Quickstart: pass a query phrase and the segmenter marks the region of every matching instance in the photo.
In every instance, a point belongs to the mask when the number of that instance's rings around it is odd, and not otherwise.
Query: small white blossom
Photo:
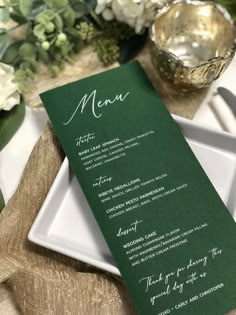
[[[112,10],[111,10],[107,8],[102,12],[102,14],[103,18],[108,21],[115,19],[114,18],[114,16]]]
[[[95,10],[96,14],[101,14],[105,20],[111,20],[114,18],[120,22],[126,23],[132,28],[134,28],[136,33],[140,33],[147,27],[149,27],[157,11],[165,5],[167,4],[168,0],[98,0],[97,5]]]
[[[12,82],[14,78],[14,68],[11,66],[7,65],[3,63],[0,63],[0,110],[4,110],[8,111],[10,110],[16,105],[20,103],[20,95],[14,82]]]

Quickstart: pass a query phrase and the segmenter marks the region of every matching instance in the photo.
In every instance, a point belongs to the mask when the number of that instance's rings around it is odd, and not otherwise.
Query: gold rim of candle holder
[[[152,61],[156,69],[168,79],[177,85],[188,90],[208,87],[212,82],[220,77],[230,64],[235,54],[236,46],[235,30],[234,23],[228,11],[220,5],[212,1],[186,0],[176,0],[171,3],[169,3],[156,14],[155,19],[149,30]],[[155,24],[157,20],[173,8],[176,4],[182,4],[194,6],[211,6],[212,10],[216,10],[222,13],[225,20],[230,26],[232,29],[233,34],[232,43],[226,53],[222,56],[215,57],[207,60],[195,66],[191,66],[185,65],[183,61],[170,51],[161,48],[157,40]]]

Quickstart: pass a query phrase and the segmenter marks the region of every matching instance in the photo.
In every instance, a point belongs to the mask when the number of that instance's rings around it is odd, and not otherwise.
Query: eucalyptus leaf
[[[78,32],[79,31],[74,28],[66,28],[65,30],[67,34],[68,34],[76,38],[80,39],[81,38]]]
[[[45,29],[43,25],[39,24],[38,24],[34,27],[33,31],[34,35],[39,39],[42,41],[44,40],[45,34],[44,36],[45,32]]]
[[[0,27],[0,35],[5,34],[7,33],[7,29]]]
[[[63,26],[63,21],[60,15],[59,14],[55,14],[54,20],[55,18],[54,22],[56,26],[58,29],[58,30],[62,30]]]
[[[70,27],[72,27],[73,26],[75,21],[76,15],[75,11],[70,7],[67,7],[64,12],[63,17],[66,25]]]
[[[3,33],[1,34],[0,32],[0,59],[1,59],[5,52],[8,45],[8,43],[9,37],[7,33]]]
[[[75,12],[75,14],[76,18],[80,18],[84,16],[85,14],[86,16],[87,10],[85,2],[81,1],[76,1],[78,2],[71,3],[71,6]]]
[[[45,0],[33,0],[31,1],[32,3],[32,9],[34,9],[43,5],[45,5]]]
[[[0,213],[5,206],[5,203],[3,195],[1,189],[0,190]]]
[[[6,8],[0,8],[0,22],[5,23],[8,21],[10,16],[9,15],[9,10]]]
[[[49,64],[49,56],[47,52],[43,49],[40,47],[37,48],[39,57],[43,62],[47,64],[48,62]]]
[[[47,9],[46,1],[44,0],[32,0],[31,3],[32,3],[31,5],[31,9],[30,16],[35,16],[43,11]]]
[[[12,11],[10,14],[10,18],[14,21],[18,23],[19,25],[23,25],[23,24],[27,23],[27,19],[21,14],[15,11]]]
[[[87,13],[89,13],[93,10],[95,9],[97,1],[95,0],[86,0],[86,9]]]
[[[7,64],[11,64],[15,65],[16,60],[19,54],[19,50],[20,46],[25,42],[22,40],[21,40],[13,43],[6,48],[4,55],[3,55],[1,60],[2,62]]]
[[[34,17],[47,9],[47,5],[43,4],[37,7],[33,7],[31,11],[29,16],[32,17]]]
[[[48,4],[49,7],[58,9],[65,8],[68,4],[68,0],[47,0]]]
[[[0,151],[4,148],[13,136],[23,122],[25,114],[25,105],[22,99],[20,104],[15,106],[12,110],[8,111],[1,110],[0,113]]]
[[[146,32],[142,35],[136,35],[132,36],[129,40],[124,40],[119,43],[120,51],[119,63],[122,64],[126,63],[133,59],[142,49],[145,45],[147,41],[147,36],[148,32]]]
[[[31,8],[32,1],[30,0],[19,0],[19,4],[20,10],[23,15],[23,16],[27,17],[29,15]]]

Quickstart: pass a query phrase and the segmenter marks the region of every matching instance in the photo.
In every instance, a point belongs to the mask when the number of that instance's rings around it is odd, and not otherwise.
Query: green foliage
[[[8,45],[8,41],[9,41],[7,32],[3,32],[5,31],[3,29],[1,34],[1,29],[0,32],[0,60],[4,54],[6,50]]]
[[[49,7],[54,8],[58,8],[56,9],[61,8],[62,8],[68,5],[68,0],[50,0],[48,1]]]
[[[66,6],[64,13],[63,12],[63,17],[65,24],[66,25],[68,26],[66,27],[73,27],[75,22],[76,17],[76,13],[75,12],[72,8],[68,6],[67,8]]]
[[[129,27],[125,24],[115,21],[108,22],[106,21],[99,21],[99,27],[90,22],[81,22],[78,27],[78,32],[81,38],[86,42],[92,42],[95,51],[102,62],[106,66],[118,61],[121,53],[123,57],[123,62],[130,60],[134,55],[133,53],[137,51],[136,46],[133,41],[131,45],[128,44],[133,37],[134,39],[134,31]],[[139,41],[139,36],[135,36],[135,40]],[[127,52],[130,48],[131,53]]]
[[[26,58],[24,62],[21,62],[19,69],[15,72],[15,77],[14,81],[17,85],[19,90],[22,91],[28,91],[30,87],[30,82],[35,78],[35,74],[37,70],[37,62],[34,60],[36,59]]]
[[[36,49],[33,44],[26,42],[22,44],[19,49],[19,56],[20,56],[22,60],[27,60],[33,58],[33,59],[35,58],[36,50]]]
[[[51,76],[56,76],[63,67],[66,60],[72,60],[73,54],[77,53],[85,44],[91,43],[105,66],[118,60],[120,52],[120,41],[131,38],[134,34],[133,30],[126,25],[116,21],[107,22],[93,12],[98,1],[94,0],[4,0],[4,2],[5,7],[1,8],[0,13],[0,21],[6,21],[10,16],[19,26],[26,24],[26,30],[21,39],[14,43],[10,44],[10,40],[11,30],[0,29],[0,61],[13,65],[16,70],[15,81],[22,92],[28,88],[30,82],[34,77],[37,71],[37,62],[41,61],[47,64]],[[126,49],[127,46],[122,45],[122,50]]]
[[[27,20],[25,16],[24,16],[19,12],[17,12],[13,10],[14,11],[10,12],[10,18],[17,23],[18,23],[19,26],[24,24],[27,23]]]
[[[103,63],[107,65],[118,60],[122,63],[127,61],[134,57],[146,42],[146,36],[137,36],[131,28],[125,24],[115,21],[105,22],[101,17],[96,15],[94,11],[97,1],[95,0],[4,0],[4,6],[0,8],[0,21],[5,22],[11,17],[19,26],[23,24],[27,25],[26,31],[20,40],[10,45],[10,40],[11,30],[0,29],[0,61],[12,64],[17,70],[16,81],[22,92],[28,86],[30,81],[34,76],[37,70],[37,65],[31,60],[41,61],[48,64],[49,72],[52,76],[57,75],[67,59],[71,60],[71,57],[81,49],[85,44],[91,43]],[[236,20],[236,5],[235,1],[227,0],[214,0],[226,7]]]
[[[128,40],[135,35],[134,30],[130,28],[130,27],[123,23],[113,20],[114,21],[107,22],[107,21],[103,23],[102,30],[105,37],[113,38],[118,41],[123,40]]]
[[[10,64],[16,64],[19,57],[19,49],[23,43],[24,42],[20,40],[20,41],[13,42],[12,44],[8,45],[3,55],[1,60],[3,63]]]
[[[5,203],[3,195],[1,189],[0,192],[0,213],[5,206]]]
[[[8,8],[0,8],[0,22],[3,23],[9,22],[8,21],[10,17],[10,14]]]
[[[22,99],[20,105],[16,105],[11,111],[0,111],[0,151],[4,148],[15,133],[18,129],[23,121],[25,113],[25,106],[23,101]]]
[[[235,21],[236,21],[236,4],[235,0],[216,0],[216,2],[220,4],[226,8],[232,16]]]
[[[31,7],[31,0],[19,0],[19,5],[20,11],[24,17],[27,17],[29,15]]]
[[[89,42],[98,35],[98,31],[94,25],[94,24],[86,22],[81,22],[78,27],[78,33],[82,40]]]
[[[100,38],[94,41],[94,48],[99,58],[100,58],[104,65],[109,65],[117,61],[117,60],[119,56],[119,48],[115,39],[109,38]]]
[[[35,25],[33,29],[33,33],[37,39],[38,41],[42,42],[46,40],[45,30],[46,32],[45,28],[42,24],[38,24],[36,25]]]

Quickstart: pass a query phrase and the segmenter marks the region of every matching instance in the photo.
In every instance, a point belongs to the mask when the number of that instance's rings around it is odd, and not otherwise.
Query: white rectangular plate
[[[29,240],[44,247],[54,250],[115,274],[119,275],[119,271],[115,265],[111,254],[79,185],[72,171],[66,158],[42,207],[28,235]],[[235,192],[236,184],[236,137],[226,133],[208,128],[179,117],[173,116],[180,127],[187,141],[230,212],[236,221],[236,196]]]

